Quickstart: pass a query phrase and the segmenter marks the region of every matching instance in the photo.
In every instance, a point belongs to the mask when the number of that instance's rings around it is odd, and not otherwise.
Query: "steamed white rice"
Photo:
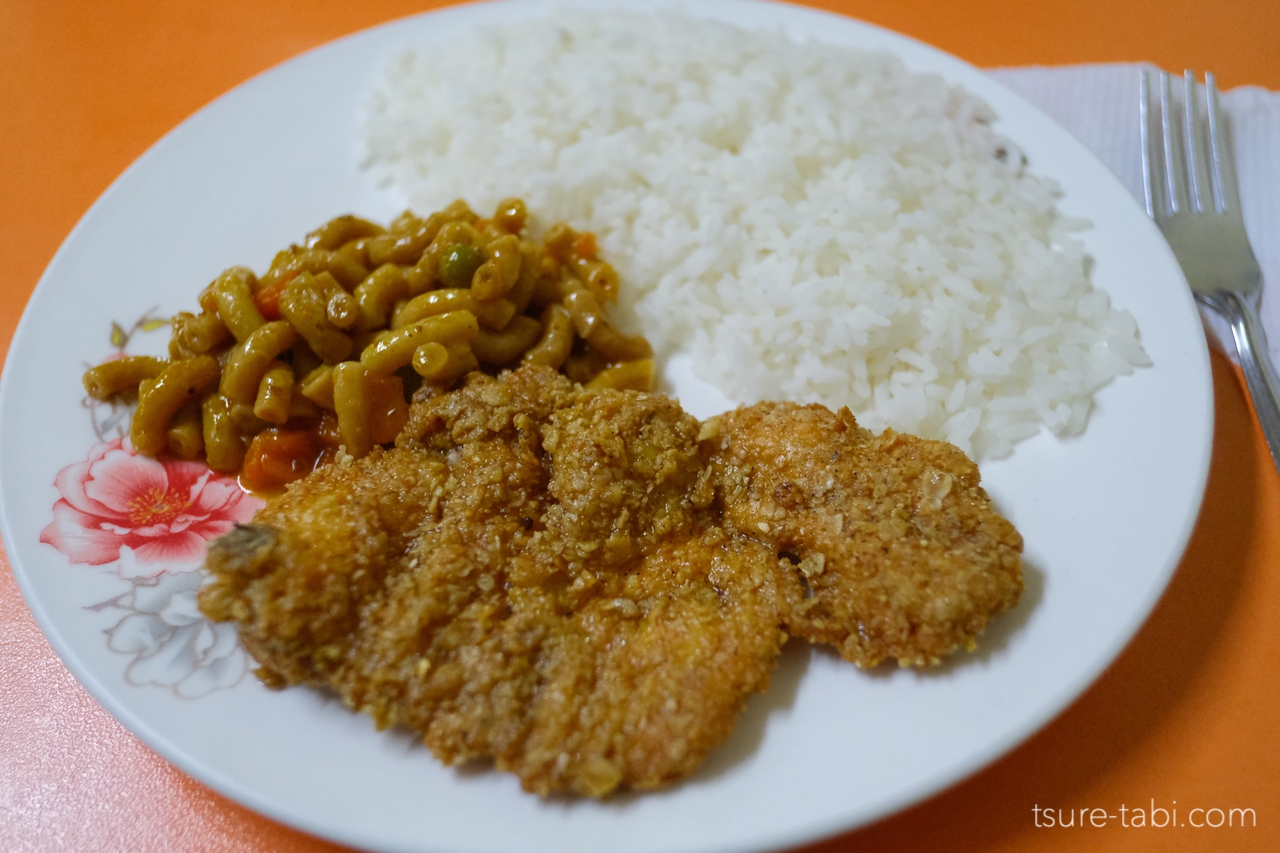
[[[395,59],[372,96],[365,129],[369,166],[419,210],[434,210],[461,196],[482,212],[511,194],[525,198],[540,228],[560,219],[597,234],[604,255],[623,277],[622,317],[645,333],[661,353],[689,351],[697,374],[741,402],[776,399],[850,406],[862,424],[950,440],[979,459],[1006,456],[1015,444],[1046,427],[1061,436],[1084,430],[1095,390],[1147,361],[1133,319],[1089,283],[1081,243],[1071,235],[1088,224],[1058,215],[1053,181],[1028,173],[1015,146],[990,131],[991,110],[979,99],[934,77],[909,73],[894,57],[820,44],[797,44],[780,32],[752,32],[672,13],[653,15],[577,11],[485,30]]]

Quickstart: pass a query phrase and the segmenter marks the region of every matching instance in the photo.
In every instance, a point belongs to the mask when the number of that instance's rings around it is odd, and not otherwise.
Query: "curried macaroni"
[[[168,360],[141,356],[121,358],[93,367],[84,374],[84,387],[94,399],[137,394],[130,436],[139,453],[205,460],[214,471],[241,472],[246,488],[268,492],[343,454],[357,457],[394,440],[408,418],[408,400],[445,392],[472,370],[496,371],[530,362],[554,367],[587,386],[653,390],[652,350],[643,337],[624,335],[606,318],[604,306],[617,297],[618,277],[612,266],[598,258],[594,238],[557,223],[538,242],[523,236],[528,213],[522,200],[507,199],[485,220],[460,201],[422,219],[408,210],[385,227],[353,215],[336,217],[279,253],[261,278],[244,266],[229,267],[198,296],[199,313],[182,312],[173,317]]]

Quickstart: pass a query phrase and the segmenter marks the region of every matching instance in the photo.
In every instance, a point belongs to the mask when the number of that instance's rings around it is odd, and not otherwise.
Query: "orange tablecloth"
[[[812,848],[829,853],[866,849],[982,851],[1280,850],[1280,484],[1231,364],[1215,355],[1216,435],[1206,502],[1188,552],[1155,614],[1111,669],[1064,714],[1019,749],[970,779],[913,809]],[[404,0],[125,0],[92,4],[71,0],[6,0],[0,7],[0,348],[4,353],[27,298],[60,242],[97,196],[148,146],[204,103],[251,76],[303,50],[364,27],[442,4]],[[317,851],[338,849],[259,816],[190,780],[126,732],[78,686],[48,647],[19,595],[6,559],[0,552],[0,849],[11,851]],[[812,3],[904,32],[984,66],[1148,59],[1176,71],[1186,66],[1215,71],[1224,88],[1249,83],[1280,89],[1280,4],[1270,0],[1078,0],[1068,3],[989,0],[982,4],[935,0],[821,0]],[[1213,829],[1133,827],[1037,828],[1033,806],[1067,809],[1148,807],[1253,808],[1257,826]]]

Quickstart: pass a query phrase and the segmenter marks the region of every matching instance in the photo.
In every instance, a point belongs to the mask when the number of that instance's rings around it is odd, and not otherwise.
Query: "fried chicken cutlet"
[[[267,504],[254,521],[212,544],[207,563],[216,580],[200,594],[201,608],[213,619],[239,621],[241,637],[268,682],[333,688],[350,707],[370,713],[380,726],[407,724],[447,764],[485,757],[519,776],[527,790],[603,796],[618,787],[654,788],[688,775],[728,736],[748,695],[765,688],[785,637],[782,626],[800,591],[790,567],[765,545],[715,525],[713,488],[697,450],[698,423],[665,397],[629,392],[584,393],[550,370],[521,370],[496,381],[478,374],[459,391],[416,406],[397,448],[319,470]]]
[[[201,592],[200,607],[214,620],[235,621],[267,684],[327,687],[384,726],[406,724],[447,764],[483,757],[518,775],[527,790],[603,796],[618,788],[657,788],[688,775],[728,736],[749,694],[764,689],[788,633],[837,646],[846,658],[867,666],[889,656],[920,666],[971,640],[991,615],[1016,601],[1020,583],[1017,535],[978,489],[976,468],[950,445],[862,432],[846,411],[760,404],[700,424],[663,396],[623,391],[585,391],[547,369],[525,368],[495,379],[475,373],[460,390],[416,404],[395,448],[319,469],[267,505],[253,521],[212,544],[207,564],[215,580]]]
[[[1015,528],[995,510],[979,483],[978,467],[954,445],[886,430],[879,437],[858,426],[847,407],[835,412],[818,405],[760,403],[719,416],[712,458],[722,495],[724,522],[794,557],[811,595],[794,611],[786,627],[794,635],[835,646],[844,658],[864,668],[895,657],[901,665],[930,666],[961,645],[971,650],[991,616],[1016,604],[1023,589],[1020,555],[1023,543]]]

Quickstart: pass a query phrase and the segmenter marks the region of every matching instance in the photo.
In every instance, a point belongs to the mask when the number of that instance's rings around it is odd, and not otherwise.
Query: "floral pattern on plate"
[[[202,581],[199,570],[209,541],[250,520],[263,501],[244,492],[235,479],[215,473],[202,462],[141,456],[127,438],[132,407],[86,399],[98,441],[83,460],[63,467],[53,481],[61,497],[52,506],[53,519],[41,532],[40,541],[61,551],[73,563],[108,568],[130,588],[119,595],[85,608],[93,611],[116,610],[125,614],[106,633],[109,649],[134,657],[125,670],[125,680],[134,686],[155,685],[169,688],[179,697],[194,698],[238,683],[249,667],[233,626],[209,622],[199,610],[195,599]],[[139,320],[128,333],[113,322],[111,340],[117,351],[110,358],[122,357],[133,333],[168,325],[147,316]]]

